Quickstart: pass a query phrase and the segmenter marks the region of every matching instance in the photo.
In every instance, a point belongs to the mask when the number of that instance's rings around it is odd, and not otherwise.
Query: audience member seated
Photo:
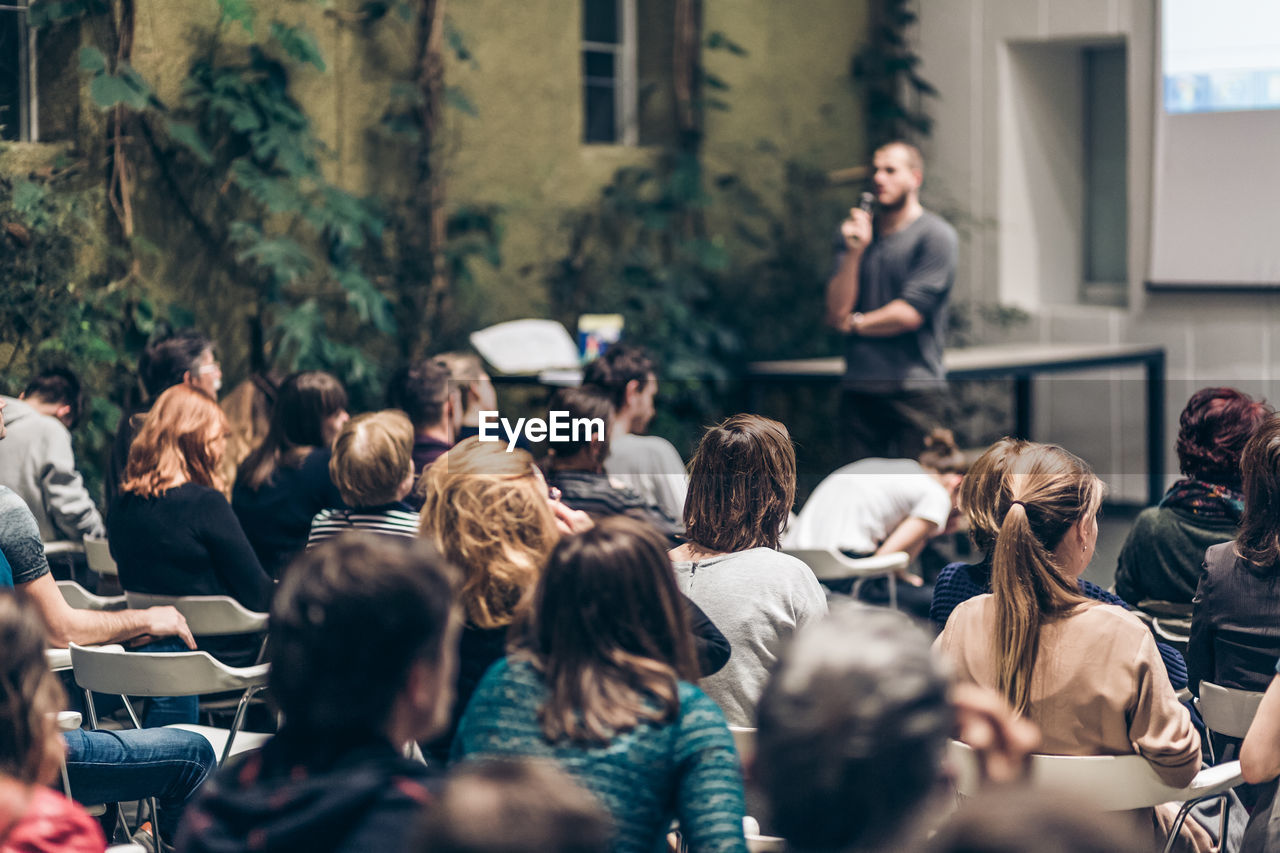
[[[611,399],[616,412],[611,433],[609,454],[604,463],[606,473],[637,493],[649,503],[658,506],[672,522],[679,523],[683,517],[688,478],[681,454],[664,438],[645,434],[655,415],[655,400],[658,388],[654,362],[643,348],[623,343],[610,346],[603,355],[588,364],[584,372],[583,387],[598,389]]]
[[[404,501],[414,484],[412,451],[414,437],[412,424],[404,414],[394,409],[356,416],[346,423],[336,439],[330,464],[330,475],[347,508],[321,510],[313,519],[307,548],[352,529],[364,530],[376,534],[414,538],[418,535],[420,516]]]
[[[955,607],[971,598],[991,592],[991,568],[995,544],[1003,518],[998,509],[1007,502],[1005,474],[1011,462],[1033,445],[1025,441],[1006,437],[992,445],[970,468],[960,488],[959,499],[975,549],[983,556],[976,564],[953,563],[943,568],[934,586],[930,617],[936,630],[942,631]],[[1158,640],[1157,647],[1173,688],[1179,691],[1187,686],[1187,668],[1181,652]],[[1126,602],[1095,584],[1079,578],[1080,592],[1088,598],[1132,610]]]
[[[734,652],[725,667],[699,684],[719,705],[732,726],[755,726],[755,705],[782,646],[798,628],[828,612],[826,596],[807,564],[775,550],[794,501],[796,469],[794,449],[784,425],[758,415],[736,415],[713,427],[703,437],[691,463],[690,487],[684,510],[687,543],[670,552],[680,587],[727,637]]]
[[[412,423],[413,434],[412,457],[415,476],[421,476],[423,470],[451,447],[461,422],[462,411],[458,387],[453,384],[448,366],[441,358],[420,360],[397,372],[391,381],[388,393],[388,405],[404,412]],[[412,502],[420,508],[421,500],[417,499]]]
[[[71,371],[56,369],[43,372],[32,379],[18,399],[0,396],[0,407],[5,407],[6,439],[0,446],[0,482],[13,488],[33,512],[43,541],[80,541],[86,536],[102,536],[106,532],[103,520],[76,467],[69,430],[75,428],[82,414],[84,403],[80,382]]]
[[[560,490],[562,503],[576,510],[582,510],[595,519],[618,515],[626,515],[652,525],[675,544],[683,530],[678,523],[667,518],[661,510],[630,489],[614,483],[604,471],[603,462],[610,452],[610,430],[613,419],[613,407],[603,396],[585,389],[569,388],[559,390],[553,395],[549,407],[551,412],[565,412],[573,428],[564,429],[565,440],[557,440],[554,434],[548,437],[547,479],[550,486]],[[599,422],[603,427],[598,431],[580,424],[581,420]]]
[[[733,742],[722,713],[690,680],[697,676],[696,653],[661,536],[643,523],[620,517],[603,520],[592,529],[561,541],[552,554],[535,592],[528,632],[511,655],[491,668],[475,691],[459,726],[453,749],[455,757],[522,755],[555,759],[611,812],[616,828],[613,850],[646,853],[659,849],[674,817],[689,851],[744,851],[742,781]]]
[[[464,621],[459,652],[458,697],[451,724],[442,738],[424,747],[429,756],[443,764],[447,761],[454,729],[475,687],[490,665],[504,656],[508,630],[536,584],[541,569],[560,535],[590,527],[590,518],[548,498],[548,486],[528,453],[517,448],[508,454],[506,443],[482,443],[474,436],[459,443],[425,471],[422,489],[425,499],[421,515],[421,535],[433,542],[447,559],[463,573],[458,597]]]
[[[845,601],[834,604],[829,616],[803,628],[784,651],[761,696],[753,779],[766,798],[771,819],[768,831],[785,837],[791,850],[901,850],[912,835],[929,827],[922,814],[942,793],[942,758],[947,737],[957,733],[986,744],[980,752],[995,779],[1008,779],[1020,773],[1026,756],[1039,740],[1033,726],[1015,719],[995,696],[975,693],[973,685],[958,685],[954,698],[946,669],[930,650],[931,638],[902,613]]]
[[[1198,694],[1200,681],[1210,681],[1225,687],[1254,691],[1267,689],[1280,648],[1280,499],[1280,418],[1273,415],[1265,420],[1246,445],[1242,455],[1244,510],[1237,539],[1208,547],[1193,606],[1191,631],[1187,652],[1190,688]],[[1240,740],[1210,733],[1216,758],[1229,761],[1239,751]],[[1238,792],[1247,808],[1260,798],[1273,800],[1275,783],[1264,787],[1244,786]]]
[[[819,484],[804,505],[793,528],[784,537],[787,548],[840,550],[858,557],[906,551],[914,561],[931,538],[954,531],[959,514],[955,507],[957,491],[969,466],[949,430],[935,429],[925,439],[925,449],[917,460],[865,458],[836,470]],[[902,606],[923,618],[927,613],[932,594],[927,588],[920,594],[902,596]],[[865,598],[882,604],[888,599],[882,580],[878,586],[864,585]],[[914,587],[924,587],[924,579],[905,570],[898,577]]]
[[[226,438],[226,418],[211,396],[179,384],[161,394],[132,445],[125,481],[108,517],[109,543],[124,590],[163,595],[223,595],[232,597],[253,612],[268,611],[273,583],[262,569],[222,491],[223,485],[217,473]],[[260,643],[258,637],[202,638],[201,648],[237,666],[254,662]],[[181,700],[194,714],[195,696]],[[168,651],[177,649],[156,645],[152,651]]]
[[[1246,781],[1260,787],[1261,794],[1252,811],[1245,835],[1241,853],[1260,853],[1280,849],[1280,803],[1276,802],[1277,786],[1274,781],[1280,776],[1280,662],[1276,662],[1277,675],[1273,676],[1241,747],[1239,754],[1243,774]]]
[[[73,795],[82,803],[91,804],[158,797],[161,834],[171,839],[182,809],[217,761],[211,745],[202,735],[177,729],[157,728],[107,732],[73,731],[65,733],[67,769]],[[51,576],[35,521],[25,504],[9,489],[0,485],[0,587],[15,587],[42,618],[50,645],[66,648],[68,641],[86,645],[125,642],[141,638],[177,636],[188,649],[196,645],[182,616],[173,607],[155,607],[142,610],[103,611],[75,610],[66,603]],[[6,435],[0,414],[0,440]]]
[[[1094,601],[1081,594],[1078,580],[1092,559],[1098,531],[1096,515],[1105,488],[1084,462],[1057,446],[1032,444],[1007,461],[1003,484],[989,483],[996,495],[984,497],[999,522],[992,560],[992,593],[972,598],[955,608],[936,644],[954,663],[957,677],[999,692],[1016,711],[1037,724],[1043,736],[1042,753],[1067,755],[1141,754],[1166,783],[1179,788],[1189,783],[1200,768],[1200,741],[1187,710],[1177,700],[1147,626],[1123,608]],[[1186,849],[1207,850],[1213,845],[1208,833],[1193,821],[1185,823],[1180,840]],[[1153,834],[1162,841],[1177,807],[1162,807],[1149,813]]]
[[[284,726],[264,747],[217,774],[189,810],[178,838],[178,851],[338,851],[354,853],[404,850],[423,806],[430,801],[435,783],[427,766],[402,756],[406,744],[438,732],[448,718],[456,660],[458,621],[453,600],[453,573],[431,547],[423,542],[351,533],[304,553],[286,572],[270,615],[270,642],[274,654],[268,689],[283,716]]]
[[[1240,456],[1245,445],[1259,425],[1272,413],[1270,407],[1233,388],[1204,388],[1192,396],[1182,412],[1176,447],[1183,478],[1173,484],[1158,505],[1140,513],[1120,552],[1115,575],[1115,589],[1121,598],[1139,606],[1145,599],[1184,604],[1189,615],[1207,548],[1234,539],[1241,519],[1243,504]]]
[[[427,810],[413,850],[422,853],[610,853],[614,834],[612,821],[595,797],[583,790],[551,761],[520,758],[478,760],[464,764],[451,773],[440,796]]]
[[[1267,688],[1280,647],[1280,502],[1280,417],[1271,416],[1258,428],[1242,453],[1244,509],[1237,539],[1207,548],[1193,607],[1192,627],[1187,656],[1191,686],[1194,691],[1203,679],[1228,687],[1258,692]]]
[[[447,367],[458,394],[458,411],[454,414],[458,424],[454,437],[454,443],[479,434],[480,411],[498,411],[496,390],[479,357],[471,352],[449,352],[436,357]],[[522,436],[516,443],[520,449],[530,449]]]
[[[331,479],[329,469],[332,443],[348,419],[346,392],[338,380],[325,372],[313,371],[290,375],[280,388],[267,437],[240,465],[232,495],[232,507],[263,568],[275,579],[292,558],[305,548],[314,516],[323,509],[344,508],[341,496]]]
[[[119,487],[124,478],[131,444],[142,424],[150,407],[163,391],[175,385],[185,384],[204,392],[216,400],[222,381],[220,364],[217,360],[213,342],[200,332],[188,329],[176,331],[165,329],[150,341],[139,360],[138,373],[146,398],[146,404],[129,408],[121,418],[109,457],[109,469],[105,484],[107,508],[112,505],[119,493]]]
[[[57,780],[65,746],[57,730],[56,713],[65,706],[65,696],[57,679],[50,671],[45,659],[46,640],[44,627],[37,613],[26,607],[12,591],[0,592],[0,645],[4,650],[0,672],[0,847],[7,851],[70,851],[74,853],[101,853],[107,844],[101,828],[76,804],[47,787]]]

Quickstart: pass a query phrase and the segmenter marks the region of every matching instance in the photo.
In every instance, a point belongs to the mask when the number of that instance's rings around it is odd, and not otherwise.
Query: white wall
[[[921,0],[918,49],[923,58],[922,74],[942,92],[932,108],[936,126],[928,146],[925,204],[946,211],[963,234],[956,298],[1021,305],[1034,313],[1032,323],[1014,331],[986,330],[993,343],[1002,336],[1039,342],[1150,343],[1165,346],[1168,356],[1166,469],[1172,480],[1178,469],[1172,445],[1182,404],[1197,387],[1225,383],[1280,403],[1280,294],[1208,292],[1201,294],[1147,292],[1144,281],[1149,248],[1153,96],[1156,90],[1156,0]],[[1081,155],[1079,46],[1120,40],[1127,46],[1129,305],[1118,309],[1074,304],[1080,286],[1082,185],[1078,165]],[[1085,457],[1108,480],[1115,498],[1137,501],[1145,499],[1145,475],[1142,373],[1136,370],[1101,371],[1038,382],[1036,438],[1060,442]]]

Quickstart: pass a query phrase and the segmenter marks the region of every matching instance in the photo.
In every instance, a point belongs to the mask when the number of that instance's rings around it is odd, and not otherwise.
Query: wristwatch
[[[860,312],[853,312],[851,318],[850,333],[857,333],[860,325],[864,318],[864,314]]]

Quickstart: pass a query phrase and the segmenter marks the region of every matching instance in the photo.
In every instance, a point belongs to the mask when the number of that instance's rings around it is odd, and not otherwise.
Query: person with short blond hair
[[[312,522],[307,548],[349,530],[358,529],[378,534],[411,538],[417,537],[420,517],[405,501],[414,484],[413,446],[415,428],[402,411],[386,410],[357,416],[346,423],[336,438],[329,466],[330,476],[348,508],[327,508],[317,513]]]

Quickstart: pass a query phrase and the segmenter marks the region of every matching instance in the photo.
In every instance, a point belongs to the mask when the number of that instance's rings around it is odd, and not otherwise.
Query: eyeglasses
[[[196,372],[202,374],[212,372],[221,372],[221,367],[219,361],[214,361],[207,364],[197,367]]]

